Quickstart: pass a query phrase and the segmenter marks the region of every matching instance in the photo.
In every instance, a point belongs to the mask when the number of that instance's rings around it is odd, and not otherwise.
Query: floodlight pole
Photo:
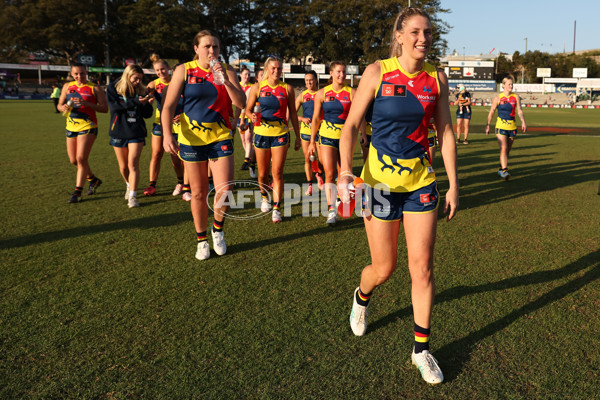
[[[524,82],[524,67],[525,66],[521,65],[521,84],[525,83]]]
[[[573,49],[573,54],[575,53],[576,35],[576,19],[574,22],[574,32]]]
[[[108,13],[107,0],[104,0],[104,27],[105,49],[105,65],[106,69],[111,67],[110,60],[109,48],[108,37]],[[106,82],[108,85],[109,81],[109,75],[107,72],[106,77]]]
[[[105,67],[110,67],[109,43],[108,42],[108,13],[107,0],[104,0],[104,25],[105,47]]]

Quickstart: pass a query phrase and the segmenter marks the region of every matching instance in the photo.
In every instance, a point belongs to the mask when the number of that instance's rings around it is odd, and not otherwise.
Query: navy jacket
[[[123,96],[117,93],[115,86],[115,81],[107,87],[107,99],[110,111],[110,122],[109,135],[114,138],[123,139],[129,139],[142,138],[147,136],[146,124],[143,118],[150,118],[153,114],[153,105],[148,103],[143,104],[139,101],[139,97],[137,94],[131,97],[124,98]]]

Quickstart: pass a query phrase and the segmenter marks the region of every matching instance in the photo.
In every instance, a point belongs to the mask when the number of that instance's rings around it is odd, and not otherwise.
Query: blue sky
[[[453,27],[445,37],[448,43],[448,52],[455,50],[462,54],[471,55],[488,53],[495,47],[494,54],[500,51],[504,53],[512,54],[516,51],[524,52],[527,37],[527,51],[537,50],[553,53],[571,52],[573,48],[574,21],[577,21],[575,50],[600,49],[600,0],[504,0],[500,1],[476,0],[441,0],[441,7],[451,10],[451,13],[441,14],[442,18]]]

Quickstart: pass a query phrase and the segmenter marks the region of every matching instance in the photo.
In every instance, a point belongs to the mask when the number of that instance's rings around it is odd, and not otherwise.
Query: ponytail
[[[389,52],[389,58],[398,57],[402,55],[402,46],[398,42],[396,38],[396,32],[404,30],[407,20],[414,16],[422,16],[426,18],[430,21],[432,20],[429,15],[421,9],[416,7],[409,7],[402,10],[398,15],[394,23],[391,38]]]
[[[160,58],[158,54],[154,53],[152,53],[150,57],[150,61],[151,61],[153,66],[157,64],[157,63],[161,63],[168,69],[170,68],[168,63],[164,60]]]

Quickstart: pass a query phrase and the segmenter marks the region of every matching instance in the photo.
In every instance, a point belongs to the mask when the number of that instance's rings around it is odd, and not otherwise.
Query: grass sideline
[[[354,338],[348,325],[352,293],[369,258],[363,224],[357,217],[342,221],[333,229],[325,227],[325,218],[301,218],[300,206],[294,206],[294,216],[275,226],[267,217],[248,221],[227,221],[228,254],[201,262],[194,259],[195,235],[188,204],[170,195],[175,178],[165,156],[155,198],[140,198],[140,209],[127,209],[114,152],[108,144],[106,115],[100,116],[100,133],[89,160],[95,173],[105,181],[96,194],[73,206],[66,203],[73,189],[75,170],[68,162],[64,141],[64,118],[52,112],[51,102],[0,101],[2,152],[0,175],[3,229],[0,235],[0,398],[210,398],[345,399],[349,397],[443,399],[595,398],[600,388],[600,349],[597,345],[600,302],[600,198],[598,194],[600,137],[583,137],[539,131],[518,137],[509,161],[513,178],[506,183],[497,179],[498,151],[495,139],[481,134],[487,111],[475,107],[471,144],[458,146],[461,210],[451,224],[440,219],[436,249],[436,304],[433,312],[432,349],[444,372],[447,382],[434,387],[426,385],[410,362],[412,323],[409,280],[403,239],[399,247],[399,267],[392,279],[374,293],[367,336]],[[589,110],[524,110],[529,126],[558,126],[572,116],[571,128],[586,128],[600,113]],[[284,175],[287,182],[303,182],[301,153],[291,151]],[[142,190],[147,180],[150,143],[142,154]],[[448,189],[439,155],[435,162],[442,194]],[[243,152],[237,135],[236,164],[238,169]],[[236,178],[247,178],[246,172],[236,170]]]

